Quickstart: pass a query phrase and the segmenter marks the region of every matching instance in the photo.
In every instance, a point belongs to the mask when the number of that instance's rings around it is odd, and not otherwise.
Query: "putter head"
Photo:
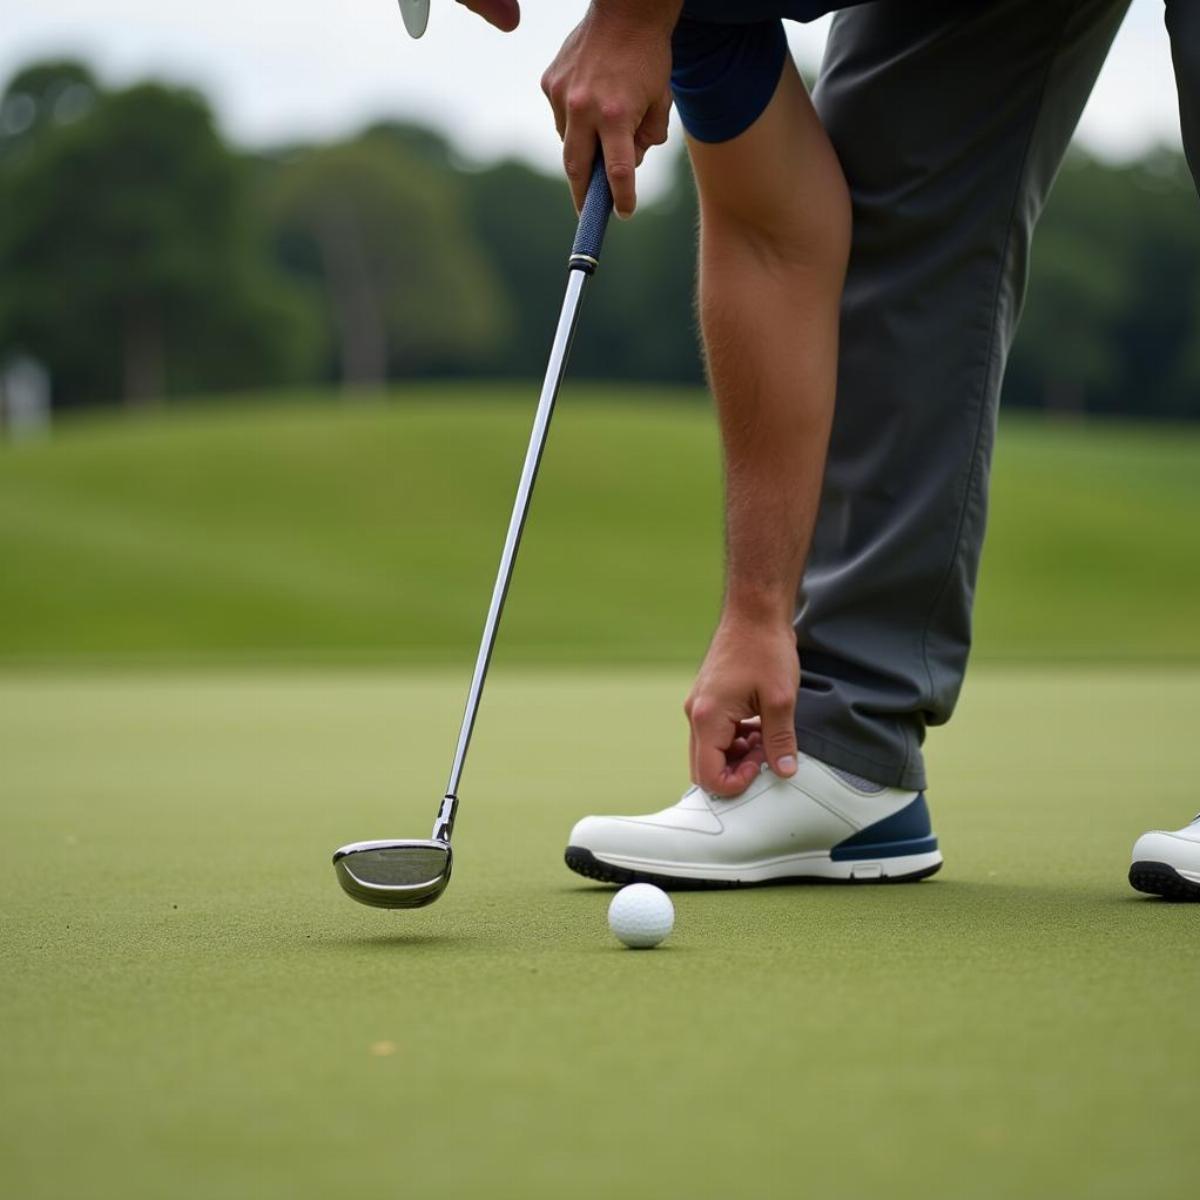
[[[379,840],[354,843],[342,847],[333,855],[333,864],[341,887],[352,899],[369,906],[392,909],[421,907],[437,900],[449,883],[452,864],[452,851],[449,843],[441,840]]]
[[[430,0],[399,0],[399,7],[408,33],[414,38],[420,38],[426,30],[429,17]]]

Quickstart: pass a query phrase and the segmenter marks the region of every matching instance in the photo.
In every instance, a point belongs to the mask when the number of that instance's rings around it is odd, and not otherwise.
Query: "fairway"
[[[569,874],[559,858],[570,823],[587,811],[643,811],[673,802],[683,783],[683,672],[500,671],[485,709],[463,790],[454,883],[436,907],[391,915],[353,906],[336,887],[328,855],[350,838],[427,835],[466,686],[460,672],[12,674],[0,680],[0,858],[4,887],[0,1141],[6,1193],[27,1197],[513,1197],[944,1196],[957,1198],[1191,1196],[1200,1165],[1195,1128],[1200,909],[1138,897],[1123,882],[1131,839],[1147,825],[1181,823],[1197,806],[1191,750],[1200,686],[1196,670],[988,668],[975,672],[956,722],[931,741],[931,803],[948,865],[934,881],[903,887],[788,887],[677,896],[677,932],[653,953],[620,950],[604,926],[608,893]]]
[[[0,576],[0,666],[278,661],[427,664],[468,663],[474,652],[534,411],[532,386],[446,385],[398,389],[390,402],[333,402],[326,393],[239,405],[214,401],[146,417],[67,421],[48,443],[6,449],[0,457],[0,562],[17,565]],[[690,391],[572,385],[563,390],[497,652],[497,664],[695,664],[712,629],[721,591],[720,474],[714,421],[703,396]],[[991,524],[977,608],[976,661],[1200,661],[1200,431],[1188,427],[1048,424],[1027,418],[1004,421],[997,446]]]

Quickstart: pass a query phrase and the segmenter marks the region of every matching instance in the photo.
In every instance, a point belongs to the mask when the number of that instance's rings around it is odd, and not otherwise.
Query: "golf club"
[[[339,882],[349,896],[360,903],[381,908],[415,908],[434,902],[448,886],[452,865],[451,839],[458,803],[458,789],[498,629],[551,420],[576,325],[584,285],[597,266],[612,203],[602,155],[598,152],[568,263],[568,284],[552,347],[474,669],[446,791],[429,840],[382,840],[353,843],[340,848],[332,858]]]

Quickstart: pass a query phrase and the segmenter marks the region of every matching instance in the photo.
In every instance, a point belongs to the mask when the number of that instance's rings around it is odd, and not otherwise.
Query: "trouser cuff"
[[[923,791],[928,786],[923,758],[919,753],[915,759],[904,763],[883,763],[837,743],[810,729],[796,727],[798,749],[827,764],[855,774],[882,786],[895,787],[911,791]]]

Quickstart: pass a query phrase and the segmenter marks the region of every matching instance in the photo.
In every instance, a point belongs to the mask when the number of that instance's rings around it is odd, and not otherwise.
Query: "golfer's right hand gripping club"
[[[598,153],[568,263],[568,284],[554,339],[474,669],[447,787],[429,840],[389,840],[358,842],[341,847],[332,859],[339,882],[349,896],[360,903],[381,908],[414,908],[434,902],[448,886],[452,864],[451,839],[458,802],[458,789],[492,653],[553,412],[574,333],[584,285],[597,266],[613,203],[602,156]]]

